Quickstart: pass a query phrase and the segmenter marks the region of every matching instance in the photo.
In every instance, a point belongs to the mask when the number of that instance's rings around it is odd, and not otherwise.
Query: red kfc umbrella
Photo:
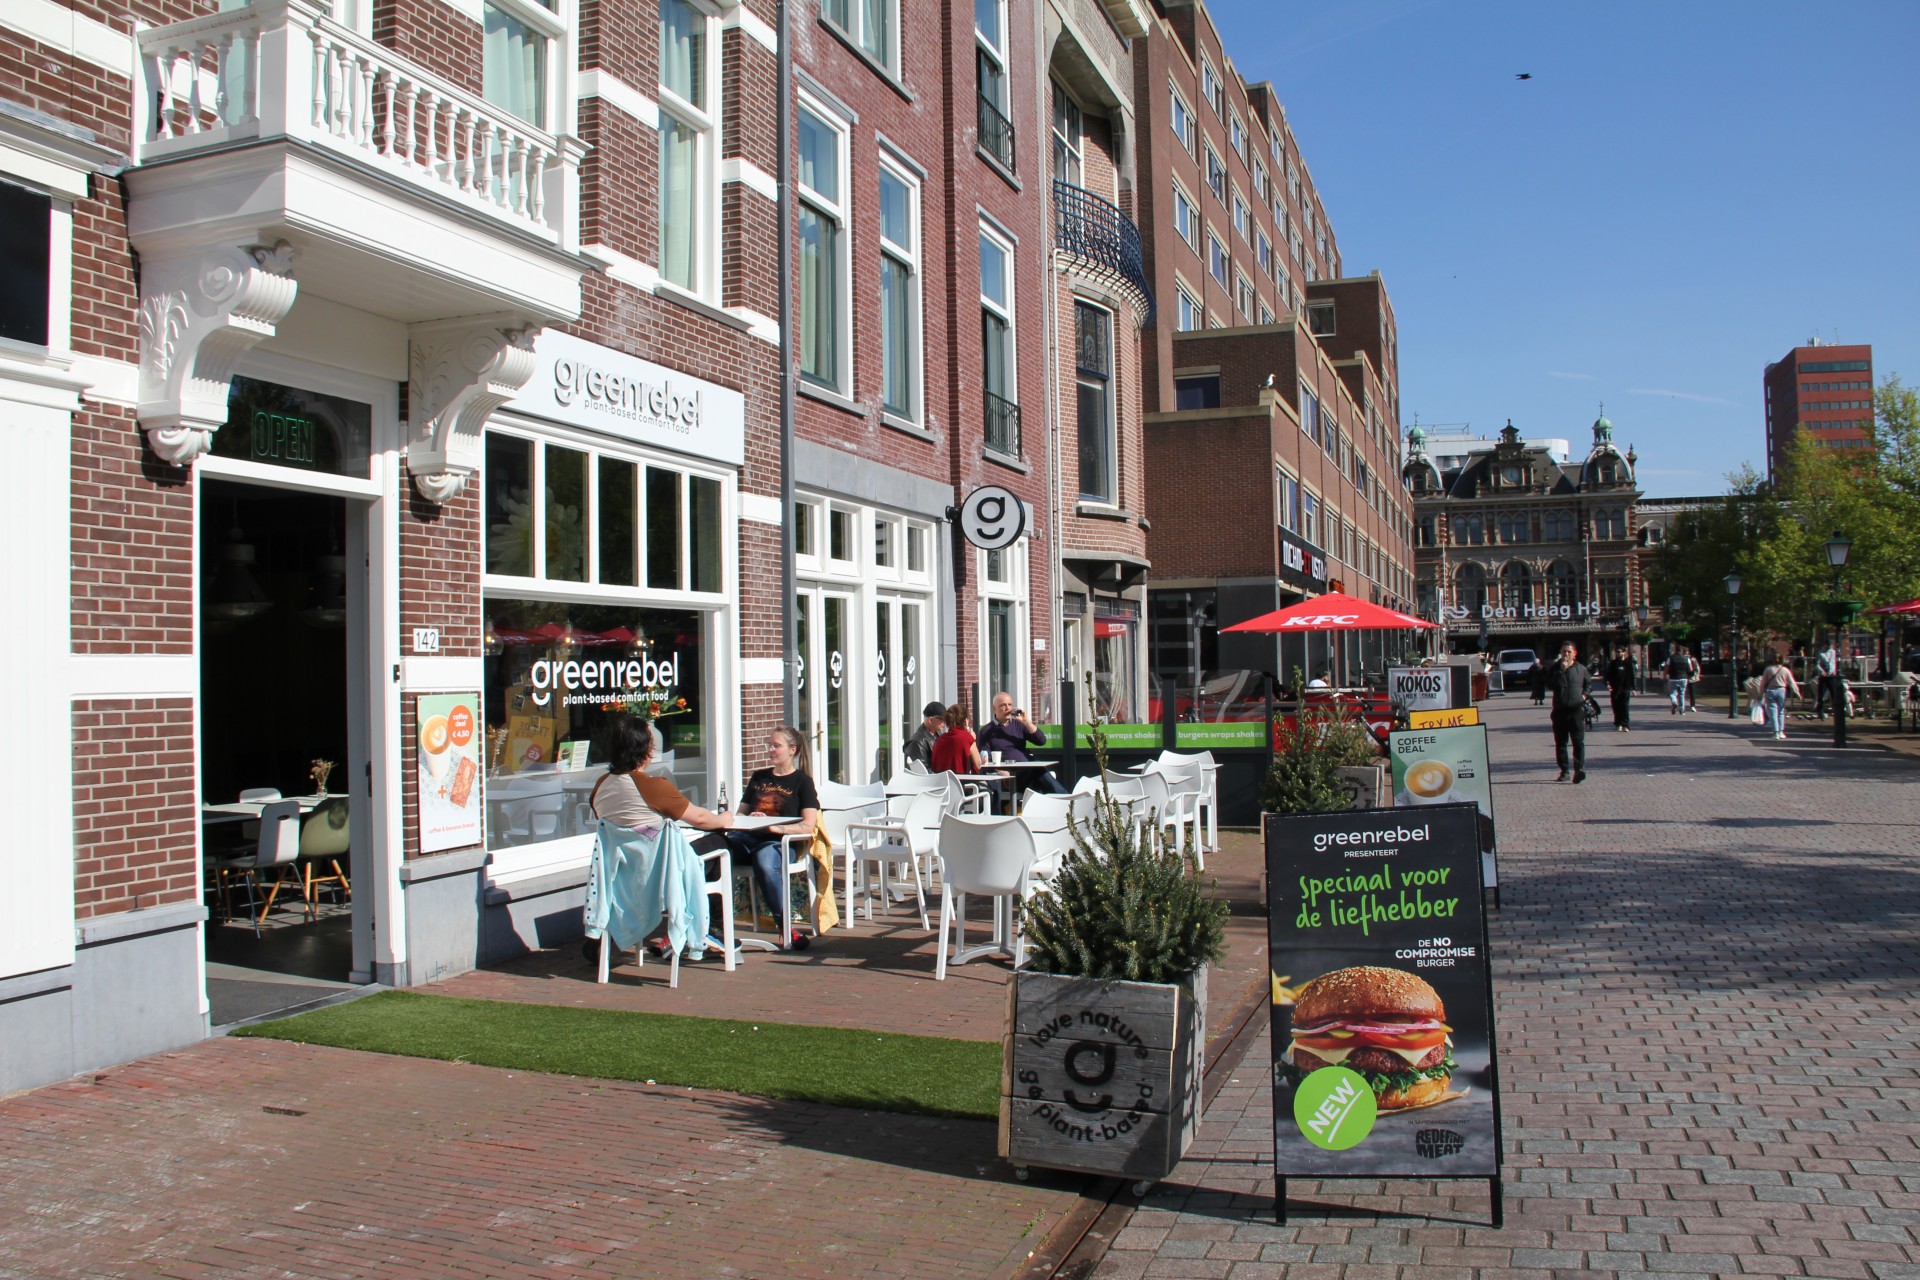
[[[1920,615],[1920,597],[1903,603],[1880,606],[1866,611],[1870,614],[1877,615]]]
[[[1418,628],[1435,628],[1437,624],[1333,591],[1224,628],[1228,632],[1265,632],[1280,633],[1341,630],[1396,630]]]

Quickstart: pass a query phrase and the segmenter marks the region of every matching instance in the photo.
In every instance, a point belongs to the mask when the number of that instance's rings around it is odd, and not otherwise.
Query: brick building
[[[1823,344],[1816,338],[1766,366],[1763,381],[1766,409],[1768,474],[1771,480],[1783,468],[1796,438],[1803,432],[1820,447],[1850,449],[1869,448],[1868,430],[1872,422],[1874,385],[1871,344],[1843,345]]]
[[[654,0],[643,6],[501,0],[138,0],[127,13],[79,0],[39,0],[0,12],[0,200],[19,235],[0,324],[0,386],[28,499],[5,518],[19,554],[27,732],[3,748],[24,837],[10,846],[0,982],[0,1088],[18,1087],[198,1038],[277,952],[321,957],[287,979],[412,985],[562,940],[578,919],[604,728],[614,710],[648,714],[665,771],[692,800],[713,806],[760,761],[766,729],[791,713],[813,745],[815,776],[856,782],[891,774],[921,705],[1009,689],[1045,718],[1063,674],[1111,713],[1139,697],[1146,507],[1139,335],[1154,306],[1133,222],[1134,51],[1152,18],[1138,0],[1002,0],[969,6],[827,1],[780,11],[770,0]],[[249,838],[351,880],[316,913],[273,911],[258,947],[250,909],[208,918],[210,869]],[[1024,533],[1012,546],[985,552],[957,536],[954,506],[987,483],[1014,493]],[[790,323],[781,323],[781,86],[790,86]]]
[[[1442,624],[1449,653],[1531,647],[1544,657],[1564,639],[1574,639],[1588,656],[1631,631],[1632,609],[1645,601],[1636,509],[1635,454],[1617,449],[1610,421],[1602,416],[1593,424],[1591,449],[1578,464],[1555,448],[1561,442],[1525,440],[1509,421],[1497,439],[1430,455],[1426,433],[1417,426],[1410,432],[1402,479],[1412,500],[1416,554],[1415,611]]]
[[[1219,670],[1317,668],[1339,656],[1345,671],[1376,663],[1393,638],[1354,633],[1338,639],[1218,635],[1219,628],[1332,588],[1396,607],[1411,600],[1410,509],[1399,484],[1397,329],[1381,276],[1346,277],[1332,226],[1273,87],[1241,79],[1205,6],[1196,0],[1158,3],[1154,33],[1134,46],[1135,99],[1140,109],[1139,170],[1157,175],[1137,200],[1150,275],[1160,305],[1144,356],[1152,598],[1152,669],[1156,677],[1195,687]]]

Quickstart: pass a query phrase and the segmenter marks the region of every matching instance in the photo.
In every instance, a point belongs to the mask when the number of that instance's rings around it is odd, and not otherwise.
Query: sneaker
[[[1564,770],[1562,770],[1556,779],[1557,782],[1568,782],[1570,774]]]
[[[724,951],[724,942],[720,937],[709,934],[705,940],[705,950],[720,952]],[[742,954],[743,949],[739,940],[737,938],[732,949],[737,960]]]
[[[1578,784],[1584,781],[1586,774],[1584,770],[1576,770],[1572,779],[1573,783]]]

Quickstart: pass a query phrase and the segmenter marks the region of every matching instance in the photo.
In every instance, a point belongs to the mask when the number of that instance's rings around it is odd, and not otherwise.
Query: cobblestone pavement
[[[841,1110],[709,1092],[594,1081],[264,1041],[220,1039],[0,1101],[0,1277],[528,1276],[1010,1276],[1070,1215],[1087,1210],[1088,1179],[1040,1172],[1023,1185],[997,1157],[994,1124]],[[665,966],[621,970],[602,988],[573,947],[436,987],[459,995],[857,1026],[998,1040],[1004,1027],[1005,961],[973,962],[936,985],[927,934],[895,924],[859,927],[796,955],[754,955],[731,976],[716,964],[683,966],[680,991],[665,988]],[[1265,982],[1257,839],[1240,833],[1208,865],[1236,906],[1228,965],[1211,987],[1216,1025]]]
[[[1263,1036],[1213,1103],[1194,1154],[1132,1216],[1092,1274],[1111,1280],[1141,1276],[1359,1280],[1745,1274],[1920,1280],[1920,764],[1873,747],[1837,751],[1810,732],[1775,744],[1746,724],[1703,714],[1674,718],[1648,699],[1631,734],[1595,733],[1584,785],[1556,784],[1548,726],[1537,709],[1498,699],[1490,711],[1505,900],[1492,925],[1507,1148],[1506,1228],[1489,1230],[1484,1183],[1289,1181],[1289,1225],[1273,1224],[1270,1068]]]

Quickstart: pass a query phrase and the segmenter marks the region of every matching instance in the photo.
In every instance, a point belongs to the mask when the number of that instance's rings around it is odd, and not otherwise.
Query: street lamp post
[[[1833,642],[1835,654],[1835,670],[1831,692],[1835,702],[1833,744],[1839,748],[1847,745],[1846,723],[1847,717],[1846,688],[1840,656],[1841,629],[1851,621],[1857,603],[1843,599],[1841,574],[1848,560],[1851,543],[1841,532],[1837,531],[1822,546],[1834,579],[1834,593],[1828,609],[1829,620],[1833,627]]]
[[[1643,639],[1640,645],[1640,660],[1638,666],[1639,687],[1638,692],[1643,697],[1646,692],[1646,646]],[[1645,632],[1650,612],[1649,606],[1643,602],[1635,608],[1634,613],[1640,632]]]
[[[1737,718],[1740,685],[1739,668],[1739,648],[1737,624],[1737,598],[1742,583],[1739,573],[1731,573],[1722,580],[1729,596],[1731,613],[1729,633],[1729,669],[1731,673],[1729,718]]]

